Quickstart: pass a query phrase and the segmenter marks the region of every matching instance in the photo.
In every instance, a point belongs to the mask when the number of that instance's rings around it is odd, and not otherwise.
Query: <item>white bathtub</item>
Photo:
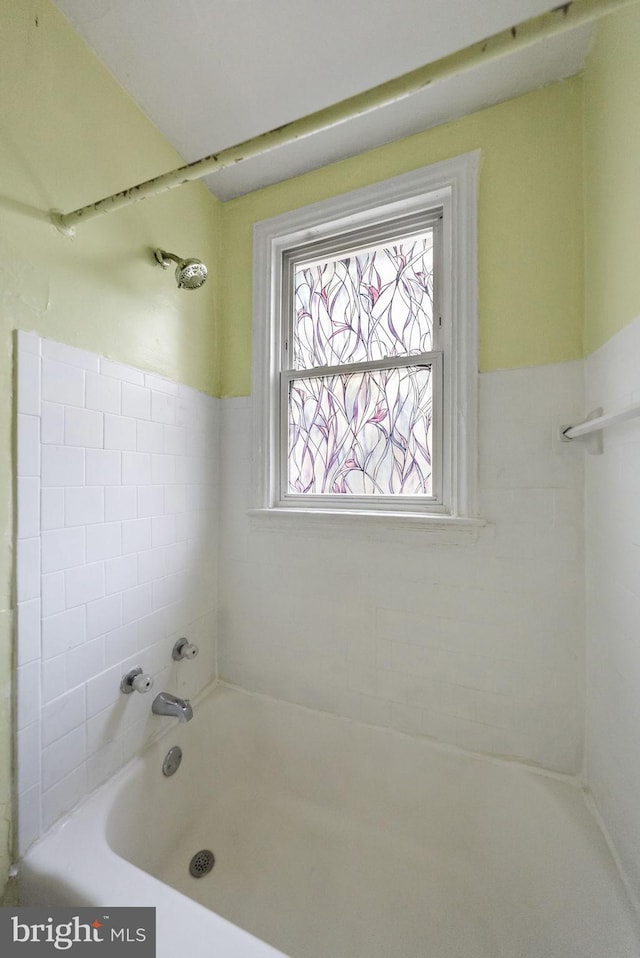
[[[20,867],[23,904],[156,905],[159,958],[174,958],[177,949],[189,958],[262,958],[284,954],[299,958],[629,958],[640,955],[639,927],[603,838],[574,782],[509,763],[468,755],[384,729],[376,729],[221,686],[196,705],[194,721],[182,727],[167,719],[168,733],[28,852]],[[204,847],[215,852],[216,865],[206,877],[192,879],[187,868],[193,854]],[[160,768],[166,751],[176,743],[184,750],[183,764],[173,777],[165,779]]]

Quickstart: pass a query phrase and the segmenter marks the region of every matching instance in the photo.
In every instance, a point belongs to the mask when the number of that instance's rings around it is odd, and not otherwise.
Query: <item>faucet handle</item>
[[[153,687],[153,676],[142,673],[142,668],[136,667],[123,676],[120,685],[121,691],[125,694],[130,694],[136,691],[140,693],[146,693]]]
[[[190,642],[184,637],[177,640],[172,651],[172,659],[178,661],[186,658],[191,659],[196,657],[199,651],[198,647],[194,644],[188,643]]]

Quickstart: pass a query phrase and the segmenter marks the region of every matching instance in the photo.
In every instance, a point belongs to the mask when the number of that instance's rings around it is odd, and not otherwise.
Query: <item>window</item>
[[[276,511],[358,513],[460,518],[474,515],[475,400],[477,361],[475,290],[475,189],[477,155],[471,154],[257,224],[254,233],[254,416],[258,454],[255,491],[258,507]]]

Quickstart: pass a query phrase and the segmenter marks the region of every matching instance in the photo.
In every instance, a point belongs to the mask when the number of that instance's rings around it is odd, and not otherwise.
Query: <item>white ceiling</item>
[[[382,83],[552,8],[554,0],[54,0],[55,4],[72,23],[127,92],[188,162],[238,143]],[[438,83],[398,104],[212,175],[204,181],[219,198],[226,199],[430,127],[578,72],[584,63],[591,29],[584,26],[493,63],[475,67],[458,77]],[[165,170],[149,170],[151,178]]]

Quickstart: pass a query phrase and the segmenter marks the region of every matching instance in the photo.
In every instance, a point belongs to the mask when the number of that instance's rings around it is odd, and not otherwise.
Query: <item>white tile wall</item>
[[[639,495],[640,455],[640,418],[604,430],[602,456],[585,454],[588,561],[587,566],[587,672],[586,767],[587,781],[605,826],[617,850],[636,898],[640,899],[640,757],[637,744],[640,733],[640,499]],[[600,406],[608,413],[640,400],[640,316],[588,358],[585,364],[586,411]]]
[[[220,672],[224,679],[292,701],[490,753],[505,754],[570,773],[581,769],[584,632],[583,451],[556,439],[559,426],[583,417],[582,362],[481,375],[480,380],[480,494],[482,515],[489,521],[474,543],[450,544],[421,529],[372,533],[300,525],[247,518],[251,461],[251,400],[225,400],[222,404],[222,534]]]
[[[118,683],[125,670],[139,664],[171,691],[192,695],[215,674],[217,546],[224,558],[220,571],[220,665],[223,678],[296,702],[491,753],[511,755],[564,771],[578,771],[581,762],[584,635],[583,452],[556,439],[558,425],[583,417],[582,363],[487,374],[480,377],[480,485],[482,514],[489,522],[476,539],[460,544],[417,530],[365,532],[256,523],[247,517],[251,463],[250,399],[214,401],[166,380],[88,354],[19,333],[18,482],[18,649],[20,836],[22,849],[81,797],[115,771],[165,722],[150,715],[151,696],[121,696]],[[196,663],[171,663],[170,648],[183,632],[202,647]],[[217,468],[222,463],[219,519]]]
[[[152,696],[163,688],[184,696],[194,695],[215,677],[217,604],[216,557],[218,402],[188,388],[70,347],[18,332],[17,476],[18,530],[17,558],[18,644],[17,651],[19,842],[21,852],[85,794],[115,772],[135,751],[172,721],[151,715]],[[123,673],[138,664],[155,676],[155,690],[146,696],[123,696],[118,689]],[[182,633],[201,647],[196,662],[172,663],[171,645]]]

